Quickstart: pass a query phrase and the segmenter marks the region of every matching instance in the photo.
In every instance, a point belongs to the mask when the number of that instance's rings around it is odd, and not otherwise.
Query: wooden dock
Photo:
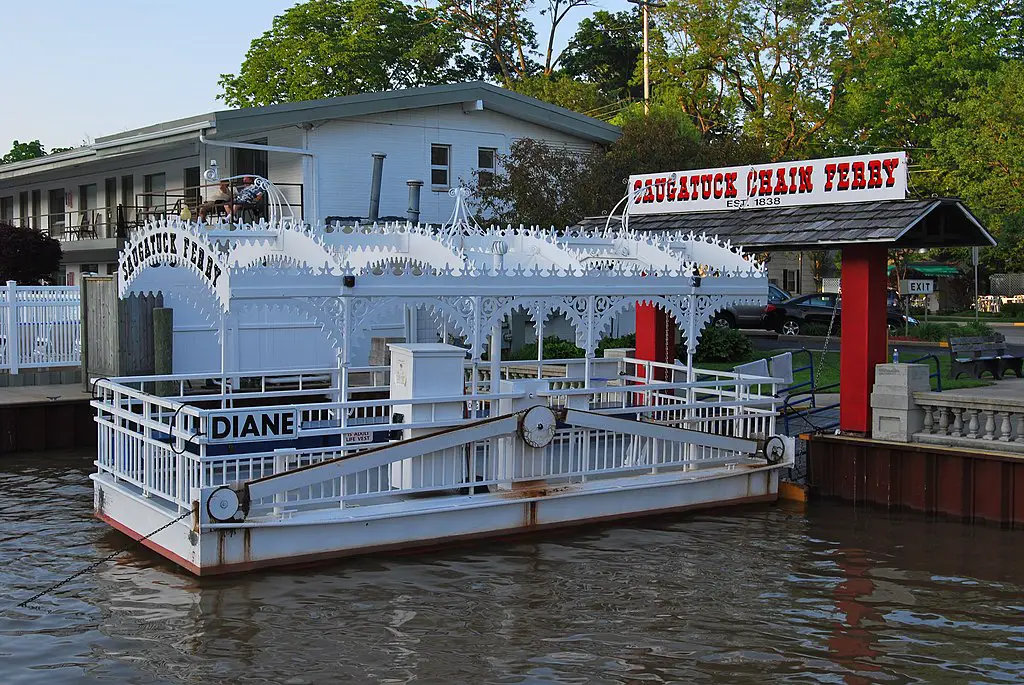
[[[953,411],[934,421],[930,433],[916,435],[914,442],[893,442],[841,435],[814,435],[808,443],[808,478],[812,495],[915,511],[967,522],[988,522],[1016,528],[1024,527],[1024,411],[1024,379],[1005,379],[990,386],[937,393],[914,393],[918,403],[954,407]]]
[[[89,404],[91,397],[90,393],[84,391],[81,382],[71,384],[37,385],[14,387],[0,387],[0,453],[39,451],[91,446],[96,444],[96,426],[93,420],[93,412]]]

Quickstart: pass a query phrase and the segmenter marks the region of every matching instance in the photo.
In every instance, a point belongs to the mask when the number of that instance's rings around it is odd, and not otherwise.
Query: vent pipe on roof
[[[409,199],[407,213],[408,220],[414,224],[418,224],[420,220],[420,199],[421,189],[425,182],[418,180],[408,180],[407,182]]]
[[[386,157],[385,153],[376,152],[372,153],[373,161],[370,200],[368,218],[370,222],[378,221],[380,202],[383,164]]]

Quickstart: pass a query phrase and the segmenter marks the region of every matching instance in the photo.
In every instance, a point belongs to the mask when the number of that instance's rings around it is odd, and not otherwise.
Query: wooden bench
[[[951,375],[955,380],[963,372],[978,380],[986,370],[996,379],[1001,379],[1006,371],[1012,371],[1018,378],[1022,377],[1022,367],[1024,359],[1009,354],[1003,334],[997,333],[987,336],[949,338],[949,345],[951,361]]]

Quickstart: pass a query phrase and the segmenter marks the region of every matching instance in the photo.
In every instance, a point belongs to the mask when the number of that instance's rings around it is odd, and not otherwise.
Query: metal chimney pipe
[[[370,222],[374,222],[378,220],[379,216],[380,198],[382,181],[383,162],[386,157],[385,153],[376,152],[372,153],[373,161],[369,211],[368,218]]]
[[[408,192],[408,205],[407,214],[408,220],[414,224],[419,223],[420,217],[420,201],[421,189],[425,182],[418,180],[407,180]]]

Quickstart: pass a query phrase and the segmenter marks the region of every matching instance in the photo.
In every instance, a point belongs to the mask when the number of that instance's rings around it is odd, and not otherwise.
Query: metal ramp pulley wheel
[[[520,436],[527,445],[534,448],[542,448],[550,444],[554,437],[557,427],[557,419],[554,412],[548,406],[535,406],[522,413],[519,422],[518,431]]]
[[[238,493],[229,486],[222,486],[214,491],[210,496],[207,502],[207,512],[212,520],[221,523],[237,520],[242,514],[242,504]]]

